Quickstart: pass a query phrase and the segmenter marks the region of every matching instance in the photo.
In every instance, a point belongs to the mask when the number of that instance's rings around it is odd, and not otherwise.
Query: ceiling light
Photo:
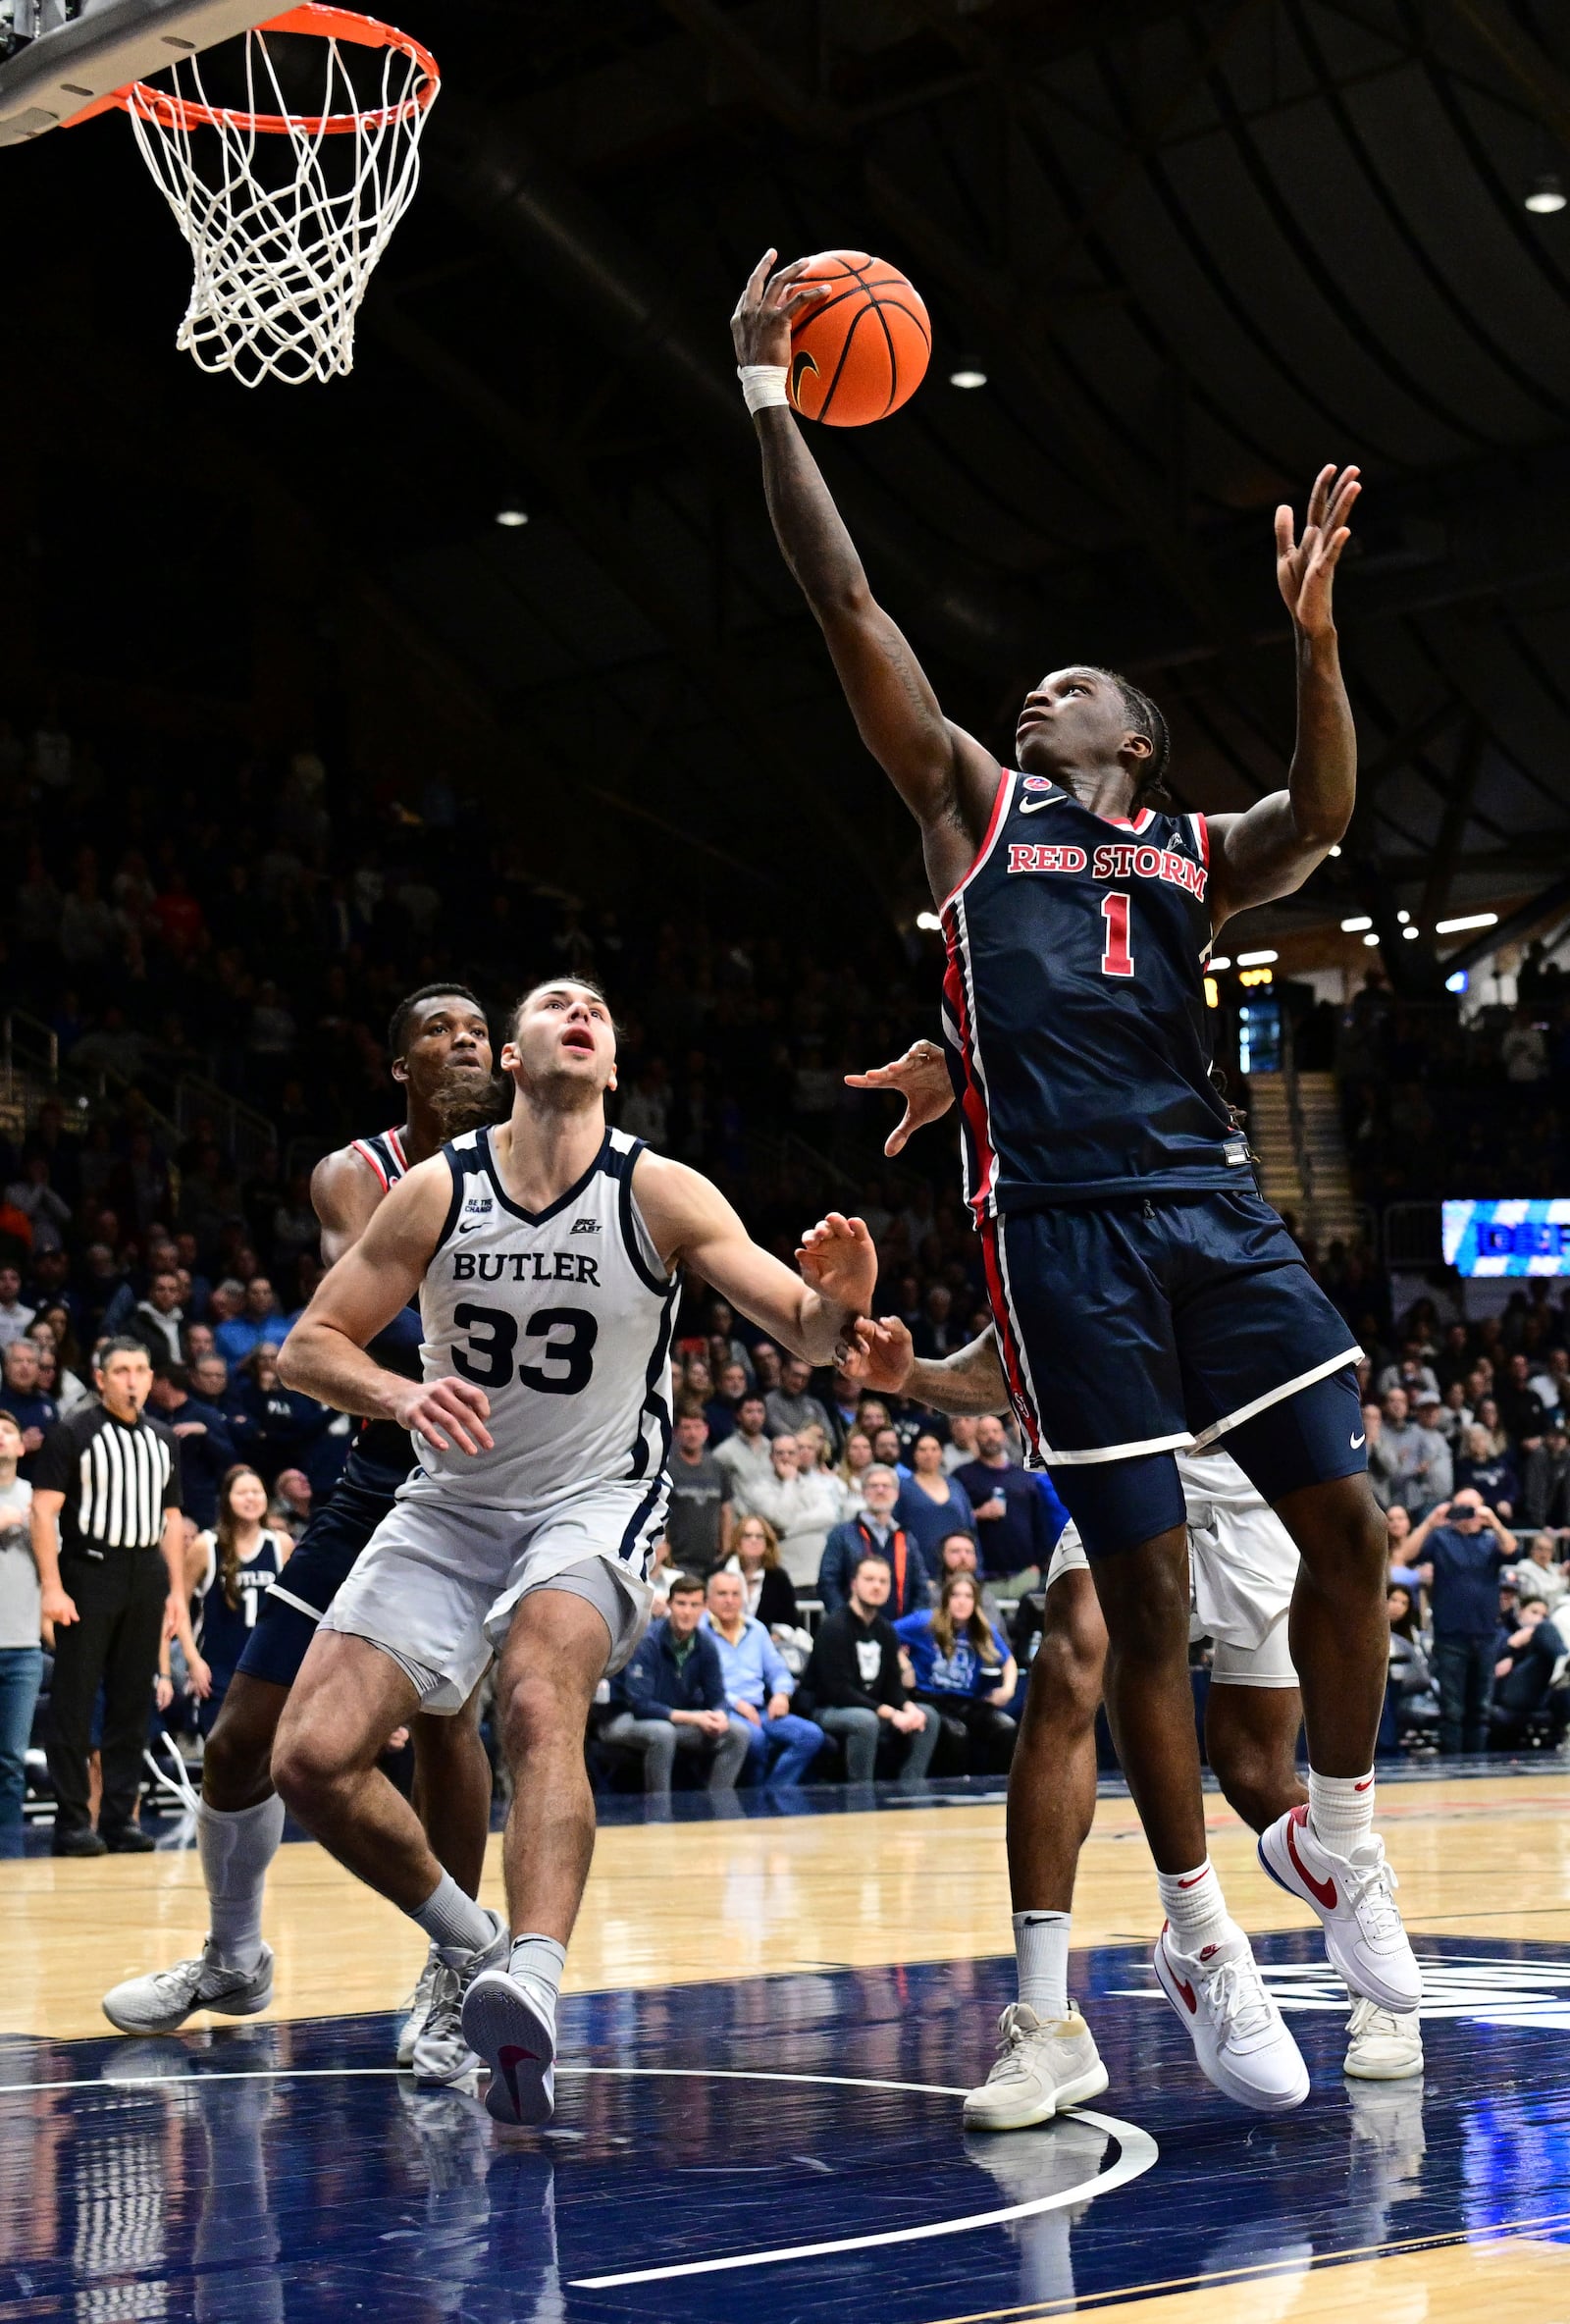
[[[1410,914],[1404,910],[1399,910],[1396,915],[1398,923],[1404,926],[1408,924],[1410,920]]]
[[[1486,928],[1497,924],[1497,913],[1487,912],[1444,920],[1437,923],[1435,932],[1443,935]]]
[[[1469,982],[1468,971],[1463,970],[1452,973],[1445,980],[1445,990],[1454,993],[1463,993],[1467,991]]]
[[[1371,948],[1379,947],[1380,939],[1377,933],[1371,932],[1363,936],[1364,947]]]
[[[1236,958],[1239,968],[1247,968],[1271,965],[1279,961],[1279,952],[1267,949],[1237,954]]]
[[[1337,859],[1341,856],[1342,851],[1339,844],[1333,844],[1328,851],[1330,857]]]
[[[1231,968],[1232,964],[1230,957],[1214,957],[1207,963],[1209,971],[1213,974],[1224,973]]]
[[[973,364],[959,367],[949,375],[949,384],[956,389],[968,391],[982,389],[987,383],[987,374]]]
[[[527,512],[514,507],[504,507],[497,512],[495,522],[503,528],[514,529],[525,525],[530,521]]]
[[[1420,932],[1418,928],[1412,925],[1406,925],[1402,931],[1404,940],[1417,940]]]
[[[1567,197],[1558,175],[1544,172],[1536,179],[1531,189],[1524,198],[1524,205],[1529,212],[1538,215],[1551,215],[1566,208]]]
[[[1358,916],[1341,920],[1340,924],[1341,932],[1360,933],[1372,927],[1372,919],[1368,916]]]
[[[929,911],[923,911],[917,914],[916,924],[918,928],[930,932],[941,932],[942,924],[938,915]]]

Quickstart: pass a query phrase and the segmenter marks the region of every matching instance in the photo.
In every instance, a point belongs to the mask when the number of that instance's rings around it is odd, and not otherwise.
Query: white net
[[[406,37],[336,9],[307,5],[243,37],[244,99],[229,106],[209,98],[195,54],[170,67],[170,87],[135,82],[123,96],[141,151],[191,249],[195,267],[191,297],[176,341],[206,372],[230,373],[249,387],[271,377],[291,385],[345,375],[352,369],[354,322],[371,274],[417,188],[419,139],[440,80],[432,58]],[[278,48],[296,48],[305,31],[327,64],[319,110],[305,113],[286,99]]]

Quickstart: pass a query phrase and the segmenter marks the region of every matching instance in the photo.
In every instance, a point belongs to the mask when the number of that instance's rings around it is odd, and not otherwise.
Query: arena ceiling
[[[818,898],[909,915],[923,901],[910,830],[856,743],[817,640],[769,541],[726,319],[757,253],[861,245],[904,265],[928,300],[937,338],[928,383],[894,421],[814,439],[879,590],[918,644],[949,711],[1007,752],[1019,695],[1048,665],[1077,658],[1128,667],[1170,710],[1185,802],[1234,808],[1278,784],[1290,732],[1290,655],[1274,587],[1270,514],[1327,460],[1360,461],[1368,487],[1338,608],[1363,745],[1362,803],[1345,852],[1276,925],[1406,907],[1424,926],[1474,902],[1528,898],[1541,924],[1570,872],[1570,216],[1525,209],[1538,180],[1570,173],[1570,19],[1537,0],[398,0],[446,69],[421,195],[371,289],[355,379],[342,389],[231,398],[223,426],[245,434],[516,745],[561,784],[624,806],[658,845],[692,839],[745,883],[764,864],[807,872]],[[149,238],[161,213],[96,124],[94,232],[120,209]],[[83,166],[58,135],[5,164],[70,205]],[[107,295],[102,323],[163,347],[170,319],[142,294],[130,321]],[[1410,974],[1433,965],[1428,943],[1386,947]],[[161,255],[160,296],[179,296],[179,249]],[[947,384],[962,364],[986,372],[983,390]],[[493,517],[510,502],[531,522],[507,532]]]

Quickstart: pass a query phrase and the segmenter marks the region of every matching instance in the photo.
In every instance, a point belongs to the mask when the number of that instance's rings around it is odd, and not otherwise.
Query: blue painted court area
[[[1310,2103],[1282,2121],[1244,2116],[1208,2088],[1138,1950],[1112,1947],[1077,1958],[1076,1977],[1114,2079],[1095,2111],[1020,2135],[967,2138],[954,2092],[983,2072],[1013,1965],[1004,1961],[822,1974],[568,2000],[558,2119],[548,2134],[501,2133],[469,2097],[423,2093],[387,2069],[394,2020],[373,2017],[246,2028],[157,2041],[0,2042],[0,2318],[202,2319],[204,2324],[335,2324],[347,2317],[624,2324],[750,2317],[898,2324],[1050,2312],[1072,2301],[1536,2224],[1570,2247],[1570,1957],[1541,1948],[1442,1940],[1422,1946],[1432,1993],[1423,2083],[1356,2086],[1341,2077],[1343,2009],[1308,1937],[1265,1939],[1259,1948],[1315,2074]]]

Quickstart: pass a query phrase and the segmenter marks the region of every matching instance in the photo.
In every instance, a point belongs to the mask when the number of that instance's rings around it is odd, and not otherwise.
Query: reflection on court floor
[[[1530,2229],[1534,2247],[1558,2244],[1570,2282],[1570,1960],[1550,1949],[1439,1939],[1422,1946],[1436,1993],[1423,2082],[1358,2086],[1342,2080],[1343,2018],[1312,1938],[1271,1937],[1259,1947],[1314,2073],[1314,2096],[1298,2114],[1268,2121],[1232,2110],[1200,2081],[1181,2029],[1156,1999],[1144,1952],[1108,1946],[1074,1963],[1113,2080],[1095,2112],[992,2139],[964,2135],[954,2092],[985,2070],[991,2020],[1010,1993],[1010,1963],[853,1971],[568,1999],[559,2116],[547,2135],[500,2134],[467,2096],[421,2092],[386,2069],[392,2020],[366,2017],[239,2028],[158,2041],[0,2042],[0,2314],[303,2324],[361,2315],[415,2320],[724,2320],[750,2314],[884,2324],[1062,2312],[1071,2303],[1224,2282],[1262,2295],[1238,2313],[1282,2314],[1282,2277],[1337,2260]]]

